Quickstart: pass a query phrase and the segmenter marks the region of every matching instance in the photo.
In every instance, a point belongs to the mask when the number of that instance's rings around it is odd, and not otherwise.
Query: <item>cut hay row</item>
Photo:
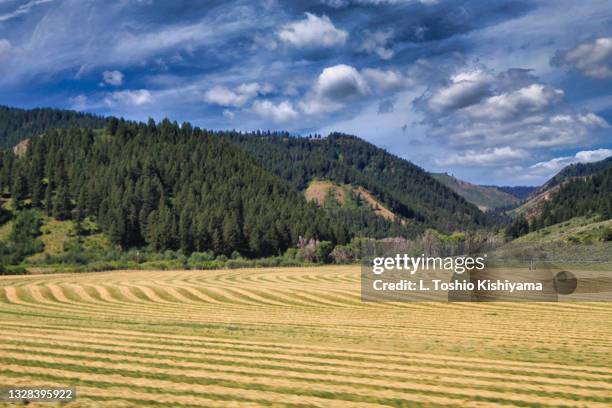
[[[127,271],[0,278],[0,383],[22,384],[26,381],[77,386],[82,403],[89,401],[100,406],[339,406],[578,406],[601,407],[612,405],[612,306],[607,304],[517,303],[368,303],[360,302],[358,266],[315,268],[286,268],[203,271]],[[113,390],[111,397],[104,390]]]
[[[284,343],[271,343],[202,336],[192,336],[168,333],[151,333],[128,330],[72,327],[68,328],[7,321],[0,321],[0,326],[7,329],[18,328],[25,333],[25,329],[50,335],[74,332],[74,336],[105,336],[149,342],[154,339],[164,344],[171,345],[194,347],[205,347],[217,345],[226,345],[253,350],[272,352],[276,354],[280,351],[284,351],[296,353],[346,354],[354,358],[380,357],[381,353],[373,349],[343,348],[335,348],[327,346],[307,345]],[[386,350],[384,355],[397,361],[396,358],[421,358],[430,361],[438,361],[444,364],[448,362],[463,362],[469,364],[480,363],[498,366],[534,368],[547,368],[558,370],[566,368],[581,371],[594,371],[598,373],[612,375],[612,369],[606,366],[598,367],[578,365],[572,366],[550,363],[513,361],[494,359],[485,359],[476,357],[442,356],[430,353]]]
[[[417,383],[433,383],[455,385],[459,382],[462,387],[476,387],[493,388],[505,391],[540,393],[554,395],[558,393],[569,395],[576,399],[581,397],[590,398],[609,399],[612,403],[612,383],[568,380],[553,380],[541,377],[537,378],[507,375],[485,375],[440,369],[436,370],[414,369],[409,373],[402,373],[380,370],[376,376],[371,369],[367,376],[363,376],[359,371],[345,370],[339,367],[331,367],[327,370],[305,369],[289,365],[283,366],[266,366],[266,362],[243,360],[234,365],[230,365],[212,361],[204,362],[176,361],[170,358],[148,357],[142,355],[111,353],[107,351],[80,349],[75,350],[64,348],[57,350],[57,343],[43,343],[35,346],[18,347],[16,345],[0,344],[0,349],[9,355],[13,352],[20,352],[34,355],[39,354],[61,358],[65,356],[83,358],[87,361],[106,361],[116,369],[117,363],[130,362],[134,365],[160,366],[183,370],[188,369],[195,373],[223,372],[245,374],[262,377],[297,378],[315,381],[354,384],[364,387],[393,388],[400,389],[406,385],[413,386]]]
[[[34,299],[46,307],[55,307],[67,312],[70,308],[66,303],[73,304],[75,313],[92,315],[93,312],[70,300],[61,292],[61,288],[56,287],[54,291],[49,291],[49,297],[45,296],[40,288],[28,285]],[[573,333],[566,333],[558,339],[553,338],[549,341],[554,342],[558,340],[575,342],[588,340],[592,346],[597,345],[608,347],[612,341],[609,330],[597,336],[594,332],[588,337],[578,332],[574,335]],[[157,314],[158,317],[174,318],[178,320],[185,319],[184,312],[192,310],[197,313],[203,309],[197,304],[187,304],[183,303],[181,307],[182,312],[177,312],[174,307],[159,309],[164,311]],[[422,336],[434,336],[441,331],[446,331],[446,325],[441,322],[428,325],[424,320],[420,327],[413,324],[410,328],[417,331]],[[131,315],[137,312],[135,303],[142,304],[139,309],[146,314],[151,313],[157,310],[153,301],[147,302],[131,294],[134,301],[129,303],[125,306],[127,314]],[[536,338],[537,334],[525,334],[518,330],[509,330],[503,335],[506,339],[518,342],[529,342]],[[463,327],[457,325],[454,329],[455,335],[459,335],[462,331],[467,335],[473,338],[474,322],[470,325],[463,322]],[[401,328],[390,328],[384,317],[378,326],[371,326],[369,328],[387,332],[395,331],[399,333],[406,330]],[[483,339],[495,340],[497,335],[486,329],[478,327],[478,338]],[[6,296],[13,302],[25,305],[23,301],[16,300],[14,290]],[[109,293],[105,288],[97,287],[99,294]],[[109,300],[115,299],[114,303],[118,302],[111,294],[105,296]],[[362,330],[364,326],[359,325],[352,330]],[[310,323],[323,325],[321,321],[314,321]],[[115,312],[117,308],[111,308],[107,312]],[[233,311],[222,311],[221,313],[233,313]],[[351,329],[346,324],[343,329]],[[30,305],[39,308],[40,304]],[[124,289],[124,295],[128,296]]]
[[[455,362],[451,360],[430,360],[426,358],[406,359],[392,363],[379,359],[365,359],[356,354],[352,359],[350,355],[336,355],[331,352],[321,352],[308,354],[274,353],[264,353],[252,351],[246,347],[221,347],[213,345],[198,348],[191,346],[179,346],[160,342],[155,345],[151,345],[144,341],[125,340],[120,335],[114,336],[89,335],[87,339],[70,342],[76,336],[51,334],[43,331],[37,332],[29,331],[14,335],[7,334],[6,339],[16,340],[20,338],[26,341],[53,341],[64,346],[87,346],[105,348],[112,347],[118,351],[132,352],[146,347],[148,351],[158,354],[166,354],[173,357],[198,357],[202,358],[214,356],[241,358],[286,364],[300,364],[312,366],[331,367],[343,367],[353,370],[376,369],[397,372],[413,372],[414,367],[424,370],[447,369],[452,368],[464,375],[471,372],[479,375],[488,372],[493,373],[527,375],[535,377],[542,376],[548,376],[555,378],[591,381],[612,382],[612,375],[598,372],[598,368],[590,368],[594,371],[583,371],[584,367],[579,367],[575,372],[571,366],[556,369],[508,366],[492,361],[487,363],[469,362]]]
[[[303,396],[332,395],[338,396],[343,395],[359,396],[363,399],[398,400],[410,401],[419,393],[424,398],[456,398],[477,397],[481,399],[508,401],[521,401],[528,400],[534,403],[562,406],[571,406],[576,399],[589,400],[590,407],[605,407],[612,403],[612,398],[601,398],[591,395],[587,398],[574,394],[566,395],[557,391],[559,398],[554,392],[547,395],[542,389],[536,393],[526,393],[526,387],[504,390],[499,387],[478,387],[456,379],[449,383],[439,380],[431,384],[420,382],[418,378],[412,381],[401,384],[388,383],[384,381],[360,381],[353,379],[348,383],[332,381],[331,376],[317,378],[311,382],[305,374],[293,378],[289,375],[264,375],[260,373],[253,375],[239,371],[234,373],[230,370],[216,371],[212,369],[198,370],[183,368],[162,368],[148,365],[101,361],[91,358],[84,360],[63,355],[59,357],[54,356],[13,353],[4,351],[0,359],[7,367],[16,362],[22,363],[24,372],[39,372],[50,367],[69,367],[70,372],[81,373],[84,379],[88,379],[92,371],[105,373],[100,375],[119,375],[123,377],[153,380],[164,378],[173,378],[193,385],[195,389],[201,386],[220,386],[234,389],[257,390],[279,393],[298,394]]]

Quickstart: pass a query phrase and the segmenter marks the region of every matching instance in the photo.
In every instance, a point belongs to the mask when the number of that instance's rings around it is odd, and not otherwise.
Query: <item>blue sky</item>
[[[431,171],[445,171],[472,182],[516,185],[541,183],[568,163],[599,160],[612,154],[612,3],[608,1],[330,0],[294,1],[0,0],[0,104],[24,107],[50,106],[123,116],[131,119],[168,118],[214,129],[279,129],[298,134],[340,132],[355,134]]]

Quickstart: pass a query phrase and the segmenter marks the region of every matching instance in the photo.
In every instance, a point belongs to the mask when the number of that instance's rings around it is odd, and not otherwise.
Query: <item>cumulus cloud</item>
[[[603,37],[590,42],[583,43],[572,49],[564,51],[558,51],[551,61],[552,64],[557,66],[568,65],[578,70],[587,76],[598,79],[603,79],[612,78],[612,37]]]
[[[142,89],[138,90],[127,90],[109,93],[104,101],[107,106],[114,106],[118,104],[126,106],[140,106],[152,103],[153,101],[153,97],[150,91],[146,89]]]
[[[483,68],[457,73],[441,84],[433,87],[415,100],[414,106],[426,115],[423,123],[429,125],[430,135],[456,149],[473,149],[479,146],[491,149],[508,146],[522,149],[529,148],[549,148],[574,145],[584,142],[589,132],[609,126],[605,120],[592,112],[576,113],[562,106],[564,95],[563,90],[539,83],[529,70],[513,69],[495,75]]]
[[[283,101],[277,104],[267,100],[260,101],[258,100],[253,103],[253,111],[260,116],[264,118],[269,119],[277,123],[286,122],[298,118],[299,114],[294,108],[292,104],[288,101]]]
[[[346,31],[336,28],[330,19],[325,15],[320,16],[310,13],[305,13],[306,17],[304,20],[297,21],[286,24],[278,33],[278,38],[282,41],[286,43],[299,48],[310,47],[327,47],[342,46],[346,41],[349,35]]]
[[[225,86],[217,85],[213,87],[204,93],[204,98],[206,102],[217,105],[227,107],[240,107],[257,96],[259,94],[265,94],[271,92],[271,86],[267,84],[254,83],[244,83],[232,89]]]
[[[529,154],[524,150],[505,146],[506,147],[492,148],[479,151],[475,150],[469,150],[463,153],[459,153],[453,154],[445,158],[436,160],[439,165],[468,165],[489,166],[493,165],[497,166],[501,164],[512,162],[525,159]]]
[[[343,64],[333,66],[323,69],[317,80],[315,87],[315,91],[318,95],[332,99],[347,99],[362,95],[369,93],[369,87],[361,74],[354,67]]]
[[[110,71],[104,71],[102,75],[103,77],[103,82],[109,85],[115,86],[119,86],[122,85],[124,77],[123,73],[117,70],[114,70]]]
[[[504,119],[518,118],[525,114],[541,112],[549,108],[560,101],[563,97],[564,93],[562,90],[553,88],[540,84],[532,84],[518,90],[489,97],[480,103],[468,107],[464,110],[468,115],[474,118],[499,120]]]
[[[299,109],[307,115],[317,115],[335,112],[352,103],[358,103],[369,99],[374,96],[392,97],[395,92],[399,91],[412,84],[410,79],[398,71],[367,68],[360,71],[351,65],[340,64],[323,69],[317,78],[310,92],[298,104]],[[388,111],[389,103],[382,108]]]
[[[407,77],[398,71],[367,68],[362,70],[362,74],[366,81],[369,83],[371,88],[376,92],[396,91],[408,86],[412,85],[412,81]]]
[[[546,175],[555,173],[567,166],[572,164],[594,162],[602,160],[608,157],[612,156],[612,149],[599,148],[595,150],[579,151],[573,156],[567,156],[554,158],[550,160],[537,163],[529,167],[532,173],[542,174]]]
[[[436,112],[440,112],[462,108],[475,103],[492,93],[491,87],[494,81],[494,77],[490,74],[481,70],[475,70],[473,71],[461,72],[453,75],[447,85],[440,87],[424,98],[427,102],[426,105],[428,109]]]
[[[354,100],[369,94],[370,90],[366,81],[362,75],[358,70],[351,66],[343,64],[339,64],[322,70],[315,83],[312,90],[303,101],[299,102],[299,108],[305,113],[309,115],[316,115],[334,112],[344,107],[347,102]]]
[[[360,50],[369,53],[374,53],[384,60],[392,59],[394,52],[388,45],[393,36],[393,31],[389,29],[390,30],[380,30],[372,32],[368,31],[365,32],[365,38],[359,49]]]

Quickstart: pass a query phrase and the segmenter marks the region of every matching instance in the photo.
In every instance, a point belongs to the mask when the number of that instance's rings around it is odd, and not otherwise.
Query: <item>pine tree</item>
[[[53,200],[52,214],[56,219],[61,220],[65,220],[70,218],[70,214],[71,208],[70,198],[66,186],[60,185]]]

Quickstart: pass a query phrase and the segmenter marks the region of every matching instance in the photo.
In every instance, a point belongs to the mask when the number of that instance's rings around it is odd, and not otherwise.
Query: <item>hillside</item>
[[[346,229],[314,205],[310,204],[287,183],[266,171],[244,152],[220,138],[188,125],[178,126],[167,121],[157,124],[129,123],[112,118],[105,132],[95,132],[85,129],[53,130],[40,137],[32,138],[28,154],[19,158],[9,149],[0,154],[0,183],[4,188],[3,195],[17,202],[17,209],[30,207],[61,221],[71,219],[80,224],[88,217],[92,217],[114,245],[126,249],[145,246],[155,251],[180,250],[185,252],[213,250],[215,254],[231,255],[235,251],[249,258],[276,255],[296,245],[299,237],[312,238],[342,243],[348,239]],[[36,214],[31,214],[23,221],[28,229],[36,230]]]
[[[432,177],[422,169],[367,142],[356,137],[333,133],[326,138],[314,138],[292,137],[285,134],[243,134],[235,132],[227,132],[222,135],[248,152],[268,170],[290,182],[299,190],[305,190],[313,179],[329,180],[341,185],[348,184],[362,187],[369,192],[387,208],[399,217],[410,220],[411,228],[419,231],[429,226],[445,232],[486,225],[490,218],[480,212],[478,208]]]
[[[439,181],[476,206],[483,211],[496,208],[515,205],[519,202],[518,198],[493,186],[486,186],[476,185],[456,178],[446,173],[430,173],[432,177]]]
[[[20,142],[25,139],[42,134],[48,130],[56,128],[69,128],[73,127],[88,128],[103,128],[108,119],[99,116],[72,111],[47,108],[41,108],[29,110],[9,107],[0,105],[0,148],[12,148]]]
[[[573,178],[590,176],[606,169],[612,166],[612,156],[597,162],[572,164],[565,167],[558,173],[539,188],[535,194],[539,194]]]
[[[586,183],[593,186],[590,181],[591,176],[597,176],[603,173],[608,172],[612,169],[612,156],[601,161],[590,163],[582,163],[570,165],[564,168],[555,176],[531,193],[528,199],[518,207],[510,212],[514,215],[523,215],[529,219],[533,219],[543,214],[546,202],[554,198],[559,190],[564,190],[564,194],[568,196],[572,194],[565,191],[565,186],[568,185],[574,186]],[[581,193],[587,196],[580,199],[584,200],[595,199],[592,195],[595,191],[585,191]],[[558,212],[563,210],[558,209]]]
[[[519,199],[520,200],[524,200],[528,198],[538,187],[532,186],[489,186],[494,187]]]
[[[373,195],[362,187],[348,184],[341,185],[327,180],[313,180],[303,193],[308,201],[314,202],[321,207],[335,220],[341,220],[348,229],[351,235],[363,237],[382,238],[391,236],[396,237],[400,236],[407,237],[414,235],[415,230],[406,219],[402,218],[391,211]]]
[[[541,228],[513,240],[490,254],[492,258],[498,257],[511,261],[519,262],[531,258],[550,261],[565,265],[580,264],[581,268],[605,264],[609,268],[612,264],[612,219],[602,220],[598,217],[575,217],[566,221]]]

